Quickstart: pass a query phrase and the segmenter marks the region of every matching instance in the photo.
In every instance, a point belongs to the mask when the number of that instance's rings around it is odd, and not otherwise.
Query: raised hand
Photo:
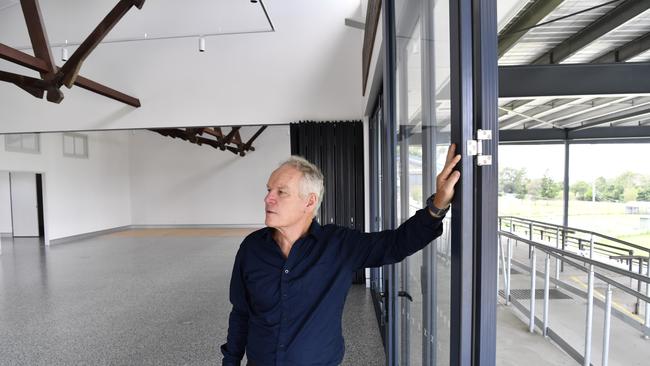
[[[460,177],[460,171],[453,171],[454,168],[461,159],[461,154],[455,154],[456,150],[456,144],[451,144],[448,149],[445,166],[443,170],[438,175],[436,181],[436,186],[437,188],[434,200],[435,207],[442,209],[447,208],[450,204],[454,195],[454,188]]]

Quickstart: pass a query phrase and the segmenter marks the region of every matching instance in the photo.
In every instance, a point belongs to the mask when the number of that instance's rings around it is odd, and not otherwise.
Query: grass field
[[[644,226],[642,220],[650,217],[650,215],[625,214],[625,203],[574,201],[569,201],[569,226],[576,228],[595,232],[623,240],[642,246],[650,248],[650,227]],[[562,224],[563,201],[559,200],[524,200],[509,196],[499,197],[499,216],[517,216],[557,224]]]

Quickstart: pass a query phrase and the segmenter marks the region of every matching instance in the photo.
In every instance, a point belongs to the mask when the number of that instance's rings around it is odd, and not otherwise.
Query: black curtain
[[[322,225],[334,224],[364,231],[364,176],[363,137],[363,124],[359,121],[343,122],[298,122],[290,125],[291,145],[291,153],[305,158],[320,168],[324,176],[325,193],[321,207],[318,214],[318,220]],[[355,275],[354,283],[363,283],[365,280],[363,270]]]

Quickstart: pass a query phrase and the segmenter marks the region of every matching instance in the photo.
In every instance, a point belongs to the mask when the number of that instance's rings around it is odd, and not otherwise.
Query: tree
[[[637,198],[635,198],[639,201],[650,201],[650,185],[648,185],[643,188],[640,189],[637,195]]]
[[[540,185],[540,196],[545,199],[553,199],[557,197],[562,188],[560,184],[556,182],[545,173],[541,180]]]
[[[527,185],[529,180],[526,176],[526,168],[516,169],[507,167],[501,170],[499,174],[499,191],[505,193],[515,194],[517,198],[524,198],[527,192]]]
[[[540,197],[541,195],[541,179],[531,179],[527,184],[526,188],[532,199],[536,199]]]
[[[579,181],[575,183],[570,187],[570,191],[573,192],[577,200],[591,200],[591,185],[588,183],[584,181]]]

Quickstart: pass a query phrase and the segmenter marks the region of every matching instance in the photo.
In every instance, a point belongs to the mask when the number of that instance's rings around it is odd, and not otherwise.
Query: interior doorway
[[[42,174],[30,172],[10,172],[9,175],[10,184],[9,184],[11,204],[11,211],[12,237],[44,237],[43,191]]]

